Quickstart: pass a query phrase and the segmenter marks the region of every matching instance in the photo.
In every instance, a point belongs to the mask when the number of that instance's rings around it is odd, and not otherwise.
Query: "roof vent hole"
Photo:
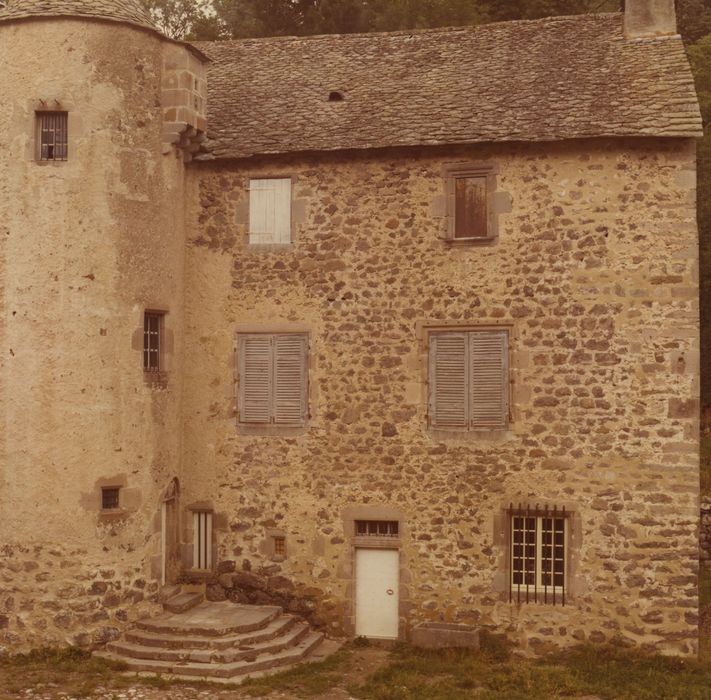
[[[342,92],[338,91],[330,91],[328,100],[331,102],[339,102],[344,100],[344,95]]]

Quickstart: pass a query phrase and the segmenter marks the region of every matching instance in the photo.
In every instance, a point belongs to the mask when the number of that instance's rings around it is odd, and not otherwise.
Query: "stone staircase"
[[[126,632],[123,639],[107,644],[106,651],[94,653],[99,657],[124,662],[129,672],[188,679],[236,683],[247,677],[263,675],[306,660],[319,660],[333,651],[320,632],[312,631],[306,622],[292,615],[283,613],[281,607],[241,605],[230,602],[206,602],[200,592],[176,594],[164,603],[165,612],[157,617],[139,621],[133,629]]]

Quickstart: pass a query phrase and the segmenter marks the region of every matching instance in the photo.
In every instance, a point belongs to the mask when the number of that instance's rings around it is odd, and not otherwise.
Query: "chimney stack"
[[[624,23],[625,37],[629,39],[677,34],[675,6],[674,0],[625,0]]]

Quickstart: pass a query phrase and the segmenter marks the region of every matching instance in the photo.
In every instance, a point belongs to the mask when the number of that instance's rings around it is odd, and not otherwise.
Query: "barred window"
[[[149,372],[158,372],[162,371],[162,355],[163,313],[145,311],[144,316],[143,364],[144,371]]]
[[[379,537],[397,537],[399,534],[399,521],[360,520],[356,520],[355,523],[356,536]]]
[[[102,487],[102,510],[113,510],[119,508],[119,487]]]
[[[510,526],[510,562],[511,580],[510,599],[518,603],[531,602],[558,604],[565,605],[568,519],[565,509],[520,507],[516,508],[512,506],[509,510]]]
[[[42,161],[66,161],[68,157],[68,112],[37,112],[37,160]]]

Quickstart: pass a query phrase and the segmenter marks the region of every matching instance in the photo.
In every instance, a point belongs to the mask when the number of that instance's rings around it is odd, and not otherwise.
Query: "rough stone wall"
[[[711,566],[711,498],[706,497],[701,500],[700,527],[700,560],[702,565]]]
[[[0,646],[15,652],[31,646],[101,639],[145,608],[132,604],[152,594],[150,558],[158,549],[155,517],[161,493],[179,468],[180,348],[183,248],[183,162],[176,153],[161,155],[162,111],[160,104],[163,43],[156,35],[122,25],[65,19],[0,24],[0,56],[4,105],[0,113],[0,391]],[[35,162],[35,110],[44,105],[69,111],[69,160],[63,164]],[[145,307],[166,309],[167,382],[159,388],[145,383],[142,367],[142,319]],[[121,485],[120,513],[101,514],[100,485]]]
[[[348,533],[348,508],[401,513],[401,613],[403,634],[419,620],[474,622],[504,631],[530,651],[620,636],[640,646],[689,655],[696,650],[698,542],[698,297],[694,143],[682,141],[640,140],[633,142],[582,141],[562,144],[508,145],[281,158],[196,165],[191,172],[195,206],[188,220],[184,451],[190,502],[211,503],[224,526],[216,529],[220,560],[233,560],[267,585],[271,576],[300,588],[332,629],[353,632],[353,542]],[[430,324],[508,324],[511,329],[512,423],[504,434],[458,438],[434,434],[426,428],[423,328]],[[235,411],[235,335],[238,329],[261,324],[262,328],[308,327],[310,334],[310,423],[296,434],[264,436],[237,434]],[[512,501],[564,506],[572,513],[570,595],[565,606],[510,604],[506,590],[506,547],[502,511]],[[500,213],[498,242],[489,246],[451,247],[442,240],[443,165],[463,161],[497,164],[498,190],[510,197],[511,213]],[[251,249],[245,244],[248,177],[294,176],[294,243],[286,249]],[[269,555],[268,536],[275,527],[286,534],[288,556],[282,562]]]

